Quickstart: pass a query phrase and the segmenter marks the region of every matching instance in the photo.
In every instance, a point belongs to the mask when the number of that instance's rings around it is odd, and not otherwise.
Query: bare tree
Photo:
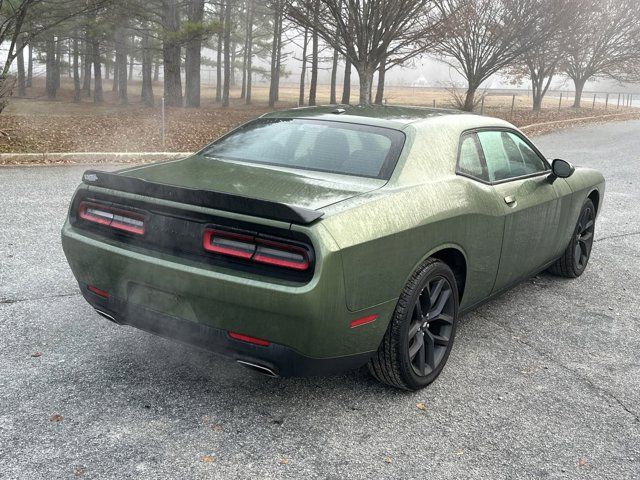
[[[432,38],[435,52],[441,56],[443,60],[466,79],[468,85],[463,110],[472,111],[476,92],[482,83],[497,72],[514,63],[516,59],[543,39],[551,27],[548,22],[540,22],[546,13],[539,0],[434,0],[441,16],[440,28]],[[544,30],[539,25],[545,25]]]
[[[318,31],[315,27],[312,31],[312,46],[311,69],[311,74],[309,96],[309,100],[308,102],[310,106],[315,106],[317,102],[316,101],[318,78],[319,58],[318,59],[319,49],[319,38]],[[319,0],[314,0],[313,21],[317,26],[319,10]]]
[[[182,95],[181,72],[181,45],[178,38],[178,34],[180,27],[180,19],[179,4],[178,0],[162,0],[163,40],[164,89],[165,102],[169,106],[182,106],[183,99]]]
[[[269,106],[273,107],[278,99],[280,58],[281,54],[282,38],[282,29],[283,15],[282,4],[283,0],[274,0],[272,5],[273,11],[273,36],[271,54],[270,84],[269,95]]]
[[[202,39],[205,29],[203,24],[204,12],[204,0],[190,0],[188,7],[188,11],[189,31],[187,32],[189,37],[186,45],[185,70],[185,94],[187,107],[199,107],[201,94],[200,89],[200,80]]]
[[[589,27],[572,29],[566,44],[566,63],[565,72],[574,81],[575,89],[574,108],[580,107],[582,93],[587,80],[596,77],[608,77],[620,80],[638,79],[638,62],[640,58],[640,3],[636,0],[579,0],[580,6],[587,14],[583,23]]]
[[[230,53],[231,43],[230,37],[231,35],[231,11],[232,7],[230,1],[228,1],[225,7],[223,43],[224,43],[224,79],[222,95],[222,106],[225,107],[229,106],[231,75]]]
[[[431,30],[433,19],[430,0],[317,0],[319,4],[318,15],[308,16],[307,11],[315,7],[316,0],[285,0],[287,4],[287,15],[300,26],[315,29],[325,42],[338,51],[348,59],[358,72],[360,81],[359,104],[371,104],[371,90],[374,74],[380,63],[386,57],[394,57],[397,63],[401,63],[423,52],[428,46],[424,40]]]
[[[299,86],[299,94],[298,105],[302,107],[305,103],[305,80],[307,65],[306,67],[307,61],[308,35],[308,28],[304,28],[302,56],[301,62],[302,61],[300,77]]]

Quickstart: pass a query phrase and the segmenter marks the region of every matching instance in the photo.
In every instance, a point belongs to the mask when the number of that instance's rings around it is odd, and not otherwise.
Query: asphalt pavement
[[[589,267],[579,280],[566,280],[543,273],[462,318],[449,362],[437,382],[419,393],[396,391],[374,382],[365,369],[325,378],[275,379],[257,375],[219,357],[127,327],[119,327],[97,316],[80,295],[60,247],[59,233],[72,193],[85,167],[0,168],[0,479],[114,478],[416,478],[459,479],[563,478],[640,479],[640,120],[572,129],[536,138],[536,143],[549,158],[560,157],[579,165],[596,167],[605,174],[607,189]]]

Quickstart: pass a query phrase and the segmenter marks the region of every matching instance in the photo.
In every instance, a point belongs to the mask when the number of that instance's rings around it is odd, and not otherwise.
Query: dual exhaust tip
[[[275,371],[268,367],[250,362],[242,360],[237,360],[237,363],[248,369],[267,376],[274,377],[278,377],[278,375]],[[113,316],[107,313],[96,308],[93,309],[100,315],[116,324],[119,323]]]
[[[254,371],[258,373],[272,377],[279,377],[271,368],[261,365],[242,360],[237,360],[237,363],[250,370]]]

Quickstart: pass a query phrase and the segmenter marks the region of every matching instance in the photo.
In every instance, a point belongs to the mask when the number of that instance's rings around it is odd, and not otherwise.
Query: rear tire
[[[582,206],[575,229],[569,245],[562,255],[549,269],[550,273],[568,278],[577,278],[583,273],[587,266],[592,248],[595,223],[595,208],[593,202],[587,198]]]
[[[454,274],[446,264],[439,260],[431,258],[425,261],[412,276],[402,291],[395,310],[384,337],[376,353],[369,362],[368,366],[372,375],[381,382],[397,388],[409,390],[418,390],[425,387],[436,379],[446,363],[452,347],[457,324],[458,308],[458,292]]]

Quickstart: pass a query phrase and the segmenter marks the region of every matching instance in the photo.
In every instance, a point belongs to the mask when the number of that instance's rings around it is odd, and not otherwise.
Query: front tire
[[[587,198],[582,207],[570,244],[562,255],[548,270],[555,275],[571,278],[579,277],[585,270],[589,260],[593,242],[595,222],[595,208],[593,202]]]
[[[457,286],[453,272],[446,264],[439,260],[431,258],[425,261],[412,276],[403,290],[387,330],[377,352],[369,362],[368,367],[373,376],[381,382],[399,388],[409,390],[418,390],[425,387],[436,379],[446,363],[452,347],[456,329],[459,303]]]

